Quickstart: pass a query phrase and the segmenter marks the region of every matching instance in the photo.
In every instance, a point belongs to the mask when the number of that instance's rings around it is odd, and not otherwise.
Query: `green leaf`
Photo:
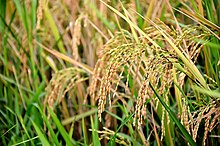
[[[40,129],[34,122],[34,121],[31,120],[34,127],[39,137],[39,138],[44,146],[50,146],[50,144],[46,138],[45,137],[45,136]]]
[[[56,136],[50,123],[48,120],[47,116],[45,114],[41,109],[40,106],[36,105],[38,104],[33,104],[34,106],[38,108],[39,111],[42,116],[43,120],[45,123],[50,133],[52,138],[52,143],[53,141],[55,145],[58,146],[60,145],[59,140],[58,142],[57,136]]]
[[[4,32],[4,26],[5,26],[3,22],[2,23],[2,19],[5,19],[6,11],[6,0],[0,0],[0,18],[1,16],[0,23],[0,32]]]
[[[200,93],[208,95],[212,97],[219,98],[220,98],[220,92],[219,91],[211,90],[204,89],[199,87],[195,85],[194,87],[196,91],[200,92]]]
[[[97,113],[94,118],[95,123],[94,121],[93,123],[93,118],[91,115],[90,117],[92,132],[92,140],[93,144],[91,145],[96,146],[101,146],[99,139],[98,132],[97,134],[98,126],[98,118]]]
[[[60,121],[52,110],[53,109],[48,108],[49,112],[51,116],[51,117],[55,123],[58,129],[65,141],[68,146],[69,146],[73,145],[72,141],[69,136],[65,129],[64,128]],[[73,144],[76,145],[76,144],[77,143]]]

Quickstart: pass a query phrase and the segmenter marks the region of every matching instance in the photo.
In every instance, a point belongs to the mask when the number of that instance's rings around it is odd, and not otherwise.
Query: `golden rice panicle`
[[[134,123],[133,124],[135,125],[136,120],[139,128],[141,128],[140,127],[143,122],[142,122],[145,118],[143,117],[147,117],[143,114],[142,115],[142,111],[146,111],[146,101],[151,98],[153,97],[154,93],[152,89],[150,88],[149,83],[150,83],[159,89],[160,94],[163,94],[164,90],[165,92],[165,87],[169,88],[171,86],[172,82],[172,78],[170,77],[170,73],[171,69],[169,68],[169,64],[166,59],[157,56],[157,58],[152,58],[152,59],[148,61],[146,69],[145,81],[143,82],[141,87],[140,88],[138,96],[137,103],[135,107]],[[162,77],[161,84],[159,88],[159,82]],[[163,108],[163,110],[163,117],[165,113]],[[165,97],[167,93],[168,95],[168,92],[166,92]],[[168,104],[168,99],[166,101]],[[162,127],[164,127],[163,125],[162,123]],[[162,62],[162,66],[161,64]]]
[[[55,73],[50,81],[50,82],[46,88],[46,95],[45,99],[44,104],[45,109],[47,105],[52,109],[53,109],[56,103],[59,104],[64,98],[67,92],[71,90],[75,85],[77,83],[82,81],[86,79],[86,78],[80,76],[81,73],[81,75],[86,72],[77,68],[71,67],[73,68],[67,68],[59,71]],[[45,110],[43,111],[47,112]]]
[[[190,127],[191,125],[193,140],[194,138],[195,142],[198,134],[198,132],[199,127],[202,123],[203,120],[205,122],[204,127],[204,134],[202,143],[203,145],[207,145],[206,142],[209,132],[212,132],[213,128],[220,122],[220,116],[219,118],[220,109],[218,105],[219,104],[215,102],[217,101],[211,101],[210,104],[205,105],[201,106],[199,110],[196,111],[193,115],[193,120],[191,120]]]
[[[182,113],[181,120],[183,124],[186,128],[186,131],[187,129],[188,133],[192,133],[190,131],[189,116],[187,115],[189,115],[188,110],[189,112],[188,107],[188,103],[186,99],[184,97],[183,100]]]
[[[99,85],[98,82],[99,84],[98,80],[102,78],[101,77],[102,73],[101,75],[102,70],[104,67],[105,62],[104,59],[100,60],[102,59],[98,60],[95,66],[94,72],[91,83],[89,91],[91,96],[92,100],[96,100],[95,95],[96,97],[96,89]]]
[[[110,93],[110,89],[112,88],[113,82],[114,81],[116,80],[116,85],[118,81],[117,81],[116,77],[117,71],[120,70],[129,62],[130,64],[134,62],[135,62],[136,58],[142,55],[140,54],[144,52],[145,46],[142,44],[136,44],[130,43],[132,44],[124,44],[115,48],[114,48],[108,52],[106,52],[107,55],[111,55],[110,56],[105,68],[106,70],[103,71],[103,74],[101,80],[98,96],[98,107],[99,105],[98,112],[99,118],[101,121],[101,114],[104,110],[106,102],[106,95],[107,97]]]
[[[124,33],[125,34],[120,33],[118,34],[107,43],[102,51],[103,53],[101,57],[98,61],[96,65],[94,70],[94,74],[92,79],[92,83],[90,87],[90,94],[93,98],[97,98],[98,100],[98,112],[99,120],[101,120],[101,113],[104,111],[107,101],[106,97],[110,95],[111,92],[116,92],[118,84],[119,86],[120,79],[118,79],[119,74],[123,72],[124,67],[127,66],[128,69],[132,69],[131,65],[142,60],[141,56],[142,57],[146,50],[146,45],[142,43],[136,43],[132,37],[128,32]],[[115,90],[112,88],[116,87]],[[114,96],[116,95],[115,93]]]
[[[90,94],[92,98],[96,100],[98,99],[97,94],[97,88],[100,88],[100,82],[103,76],[105,71],[106,71],[109,64],[108,63],[110,59],[112,54],[111,53],[115,51],[113,50],[117,50],[116,48],[121,45],[125,43],[123,42],[129,42],[131,41],[130,37],[124,34],[122,36],[122,33],[118,33],[114,38],[110,39],[106,44],[103,49],[98,52],[99,58],[95,66],[94,71],[92,78],[92,81],[90,87]],[[128,32],[127,34],[129,34]],[[125,39],[127,40],[124,40]]]
[[[203,140],[203,145],[205,146],[206,144],[206,140],[208,135],[210,122],[211,116],[212,115],[208,116],[205,120],[205,127],[204,131],[205,129]]]
[[[198,129],[199,129],[199,126],[202,120],[202,117],[204,113],[202,112],[200,112],[197,117],[196,120],[193,121],[193,125],[194,125],[192,129],[193,129],[192,132],[193,140],[196,141]]]
[[[220,124],[220,111],[218,110],[217,109],[213,118],[209,127],[209,132],[211,132],[215,127],[219,122]]]
[[[80,58],[78,50],[78,45],[80,44],[81,34],[81,28],[82,30],[81,25],[81,23],[83,18],[83,14],[81,14],[75,21],[74,26],[71,25],[70,28],[71,26],[70,31],[71,29],[72,41],[71,43],[72,47],[72,55],[75,60],[80,60]],[[71,22],[70,24],[72,24]]]

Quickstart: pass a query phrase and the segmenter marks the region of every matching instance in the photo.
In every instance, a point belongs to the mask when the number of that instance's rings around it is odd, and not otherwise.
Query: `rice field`
[[[107,146],[124,145],[132,146],[191,145],[216,146],[220,145],[220,0],[107,0],[0,0],[0,114],[0,145],[5,146],[31,145],[58,146],[64,145]]]

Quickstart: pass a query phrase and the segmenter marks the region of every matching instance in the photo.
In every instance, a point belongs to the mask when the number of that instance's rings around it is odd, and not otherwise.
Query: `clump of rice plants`
[[[136,146],[143,145],[209,145],[218,146],[220,142],[220,84],[219,80],[220,74],[220,26],[220,2],[216,0],[187,0],[183,1],[177,0],[117,0],[110,1],[96,0],[56,0],[52,1],[44,0],[37,0],[13,1],[1,0],[0,11],[0,134],[0,145],[68,145],[132,145]]]
[[[153,27],[148,27],[145,32],[151,39],[160,44],[160,48],[155,47],[147,40],[141,36],[139,38],[139,42],[137,43],[132,35],[127,32],[122,32],[118,34],[106,44],[102,51],[102,57],[96,63],[91,90],[91,94],[93,98],[97,97],[98,103],[98,114],[100,122],[101,120],[101,113],[104,111],[108,96],[108,102],[111,106],[111,100],[114,100],[114,96],[121,96],[125,95],[124,98],[136,98],[136,104],[135,109],[131,109],[135,112],[134,119],[134,126],[137,120],[138,128],[140,128],[147,116],[147,106],[146,102],[150,101],[151,106],[153,106],[155,110],[158,110],[159,100],[155,97],[154,92],[150,87],[149,82],[157,89],[160,95],[162,95],[167,105],[169,104],[170,88],[175,85],[173,84],[175,75],[178,79],[178,84],[183,86],[186,74],[182,70],[188,70],[186,66],[178,58],[178,56],[173,49],[169,45],[163,37],[160,32]],[[195,40],[204,39],[210,34],[200,27],[188,26],[182,29],[182,34],[180,34],[176,31],[163,24],[161,26],[166,33],[169,34],[176,46],[182,49],[182,53],[186,53],[189,59],[195,62],[200,51],[203,45]],[[168,115],[163,107],[161,116],[163,136],[165,133],[164,123],[170,120]],[[136,83],[135,87],[138,91],[137,98],[132,93],[132,88],[129,79]],[[183,116],[189,112],[186,108],[181,110],[186,110],[184,114],[180,110],[181,117],[186,123],[186,117]],[[181,71],[176,68],[177,64],[181,66]],[[181,102],[185,102],[184,96],[181,97]],[[171,74],[174,69],[177,74]],[[183,49],[185,44],[188,48]],[[165,115],[168,119],[165,122]],[[121,81],[125,79],[125,84]],[[126,68],[127,75],[124,73]]]

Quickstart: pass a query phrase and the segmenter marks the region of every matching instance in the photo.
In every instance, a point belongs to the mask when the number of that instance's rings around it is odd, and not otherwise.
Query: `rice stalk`
[[[40,28],[40,23],[43,17],[43,0],[39,0],[38,2],[37,15],[37,20],[36,29],[39,30]]]

